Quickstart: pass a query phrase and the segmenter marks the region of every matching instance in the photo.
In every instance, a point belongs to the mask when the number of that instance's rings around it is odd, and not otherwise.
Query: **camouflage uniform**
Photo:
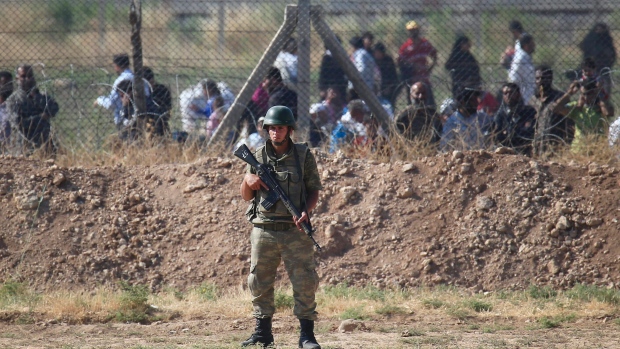
[[[291,215],[280,200],[268,212],[258,204],[267,193],[263,190],[259,190],[250,209],[255,208],[250,220],[254,225],[251,235],[252,246],[250,275],[248,277],[248,285],[253,297],[254,318],[271,318],[275,312],[274,295],[274,287],[276,271],[282,259],[293,287],[295,301],[294,314],[300,319],[316,320],[315,293],[318,287],[318,276],[314,259],[314,250],[312,242],[305,233],[297,229]],[[278,159],[269,140],[266,145],[258,148],[254,154],[259,162],[273,164],[282,187],[296,207],[303,211],[305,207],[305,200],[309,191],[316,191],[322,188],[315,159],[308,147],[302,144],[296,144],[284,155]],[[249,165],[246,172],[255,174],[255,170]]]

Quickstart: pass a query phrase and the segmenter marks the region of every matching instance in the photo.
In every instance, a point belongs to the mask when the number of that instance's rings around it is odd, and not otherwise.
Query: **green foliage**
[[[620,305],[620,292],[614,289],[609,289],[596,286],[590,285],[577,284],[570,290],[566,292],[567,297],[583,301],[588,301],[597,300],[597,301],[614,305]]]
[[[538,321],[541,327],[544,328],[550,329],[551,328],[556,328],[560,326],[560,322],[552,318],[548,317],[544,317],[538,320]]]
[[[364,311],[364,306],[357,306],[359,307],[348,308],[338,317],[342,320],[350,319],[359,320],[365,320],[369,319],[369,317]]]
[[[219,288],[213,283],[204,283],[200,285],[196,291],[199,296],[203,299],[214,301],[218,299],[220,295],[219,290]]]
[[[84,1],[66,0],[52,0],[47,2],[47,8],[48,14],[53,20],[53,29],[55,29],[56,35],[68,34],[69,32],[82,29],[96,14],[95,9],[92,5]]]
[[[471,317],[471,313],[466,309],[463,309],[459,307],[451,307],[446,310],[446,314],[459,320],[465,320]]]
[[[37,295],[30,293],[30,292],[25,284],[18,282],[9,280],[2,284],[0,288],[0,302],[3,306],[15,304],[23,304],[30,307],[34,305],[39,299]]]
[[[476,312],[491,311],[493,307],[492,306],[491,304],[480,300],[474,299],[468,301],[466,301],[465,304],[467,307],[475,311]]]
[[[120,286],[123,292],[120,297],[120,308],[115,315],[116,320],[120,322],[133,322],[142,323],[150,321],[148,312],[149,308],[148,301],[149,292],[147,287],[143,285],[131,285],[125,281],[121,281]]]
[[[275,299],[275,305],[276,309],[280,310],[287,309],[292,309],[294,306],[295,302],[293,296],[291,295],[286,294],[286,293],[279,290],[276,290],[274,297]]]
[[[385,301],[387,291],[383,290],[371,285],[364,287],[352,287],[345,283],[344,283],[333,286],[326,286],[323,291],[326,296],[336,298],[351,298],[353,299],[364,300]]]
[[[395,305],[387,304],[375,310],[375,314],[376,313],[380,315],[385,315],[389,316],[399,314],[407,314],[408,312],[407,310],[401,307]]]
[[[437,309],[442,307],[446,304],[444,302],[438,299],[432,298],[434,299],[424,299],[422,302],[423,306],[430,309]]]
[[[410,328],[403,331],[402,336],[403,337],[414,337],[423,336],[424,334],[424,332],[420,330]]]
[[[202,18],[198,16],[188,16],[190,17],[176,18],[172,18],[168,23],[168,29],[177,36],[178,39],[186,41],[194,44],[199,45],[203,44],[204,40],[204,35],[202,27]]]
[[[542,287],[534,285],[530,285],[526,291],[529,296],[530,297],[534,299],[549,299],[554,298],[557,296],[557,292],[553,289],[551,287],[547,286]]]
[[[573,322],[576,318],[576,314],[569,314],[565,315],[560,315],[553,317],[543,317],[538,320],[538,322],[542,328],[555,328],[560,327],[561,323],[569,322]]]

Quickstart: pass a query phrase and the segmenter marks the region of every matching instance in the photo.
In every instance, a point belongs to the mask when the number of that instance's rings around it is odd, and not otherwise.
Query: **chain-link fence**
[[[579,1],[575,0],[347,0],[302,0],[287,12],[294,15],[290,21],[284,20],[288,1],[228,0],[143,0],[141,4],[141,34],[143,63],[154,71],[154,80],[170,90],[171,106],[153,96],[159,111],[169,108],[169,138],[210,138],[235,97],[246,91],[233,123],[222,122],[222,126],[239,126],[238,118],[250,124],[249,133],[271,103],[295,104],[305,135],[316,143],[328,143],[351,96],[349,80],[364,81],[369,91],[353,86],[383,125],[398,117],[411,103],[410,86],[418,80],[428,87],[424,102],[441,110],[442,102],[468,88],[489,93],[478,97],[492,115],[502,104],[502,87],[508,79],[517,82],[524,98],[537,96],[542,87],[534,81],[534,67],[543,64],[554,71],[552,87],[565,93],[572,81],[595,79],[611,104],[619,105],[614,41],[618,39],[620,24],[620,5],[614,0]],[[129,17],[131,0],[3,0],[0,4],[4,24],[0,27],[0,69],[15,75],[20,64],[31,64],[39,91],[57,101],[60,111],[50,119],[54,136],[62,146],[98,149],[124,124],[117,114],[123,103],[110,100],[124,68],[113,64],[113,58],[120,53],[133,54]],[[347,75],[338,50],[329,46],[332,33],[340,40],[347,59],[360,74],[355,79]],[[581,66],[586,57],[593,57],[593,78]],[[270,66],[277,67],[287,91],[278,86],[277,76]],[[233,135],[221,127],[222,138],[230,141]],[[522,44],[524,36],[531,36],[535,44]],[[386,107],[386,111],[376,111],[377,102]],[[379,98],[370,102],[367,91]],[[213,98],[218,89],[222,99]],[[275,55],[265,54],[275,47]],[[207,80],[217,83],[214,90]],[[571,100],[579,100],[578,92]]]

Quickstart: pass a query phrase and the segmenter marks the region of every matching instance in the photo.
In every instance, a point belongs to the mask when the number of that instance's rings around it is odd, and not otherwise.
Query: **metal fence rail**
[[[579,79],[581,63],[588,56],[593,56],[598,63],[606,60],[601,56],[612,50],[614,56],[605,67],[598,67],[597,74],[606,76],[607,91],[614,105],[620,105],[615,64],[615,48],[592,33],[598,23],[601,32],[607,30],[611,41],[617,42],[620,34],[620,5],[614,0],[579,1],[575,0],[385,0],[378,1],[360,0],[311,0],[307,4],[322,10],[322,17],[331,31],[341,39],[343,48],[350,56],[354,51],[350,43],[355,36],[372,37],[369,48],[371,54],[380,50],[395,61],[397,68],[395,77],[384,74],[382,82],[372,88],[374,93],[393,104],[390,114],[397,114],[408,106],[409,87],[412,82],[398,66],[399,49],[408,38],[407,23],[415,21],[422,37],[428,40],[437,53],[436,64],[427,78],[437,106],[455,92],[453,77],[445,66],[459,35],[467,37],[480,73],[480,84],[476,87],[495,96],[508,78],[508,69],[500,64],[500,56],[515,45],[515,38],[509,30],[510,21],[519,21],[525,32],[533,36],[537,47],[531,55],[534,65],[546,64],[555,72],[553,86],[564,92],[573,80]],[[56,142],[61,146],[98,150],[119,130],[114,121],[114,110],[93,105],[97,97],[109,95],[118,76],[112,63],[113,56],[120,53],[132,54],[131,29],[128,17],[131,0],[0,0],[0,12],[4,20],[0,30],[0,69],[16,75],[17,66],[31,64],[40,91],[58,101],[60,112],[50,119]],[[168,87],[171,93],[170,132],[178,136],[182,130],[206,139],[212,134],[205,130],[208,119],[205,110],[197,110],[206,117],[195,121],[194,129],[188,129],[183,120],[188,112],[185,102],[201,98],[200,82],[207,78],[224,83],[234,96],[238,95],[284,22],[284,13],[289,1],[229,0],[142,0],[142,35],[143,63],[153,70],[157,82]],[[326,51],[323,35],[314,25],[304,25],[301,19],[292,35],[299,49],[310,48],[308,68],[292,44],[281,42],[282,49],[291,51],[289,57],[299,58],[299,68],[285,61],[279,66],[294,69],[284,76],[285,84],[299,94],[299,119],[307,119],[311,129],[318,121],[310,118],[310,109],[325,97],[325,81],[319,81]],[[253,109],[243,104],[244,120],[253,123],[264,110],[264,104]],[[257,85],[247,87],[258,94]],[[225,94],[226,107],[232,104]],[[227,131],[225,138],[230,141],[231,133]],[[299,7],[307,3],[300,0]]]

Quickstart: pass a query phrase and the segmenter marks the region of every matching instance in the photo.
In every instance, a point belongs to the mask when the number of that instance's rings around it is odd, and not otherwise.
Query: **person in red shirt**
[[[425,83],[427,90],[427,99],[426,104],[433,107],[435,104],[430,81],[430,75],[432,70],[436,64],[437,60],[437,51],[429,41],[425,38],[421,37],[419,25],[414,21],[409,21],[406,25],[409,37],[399,49],[398,63],[403,81],[410,85],[419,82]],[[429,58],[431,59],[430,65]]]

